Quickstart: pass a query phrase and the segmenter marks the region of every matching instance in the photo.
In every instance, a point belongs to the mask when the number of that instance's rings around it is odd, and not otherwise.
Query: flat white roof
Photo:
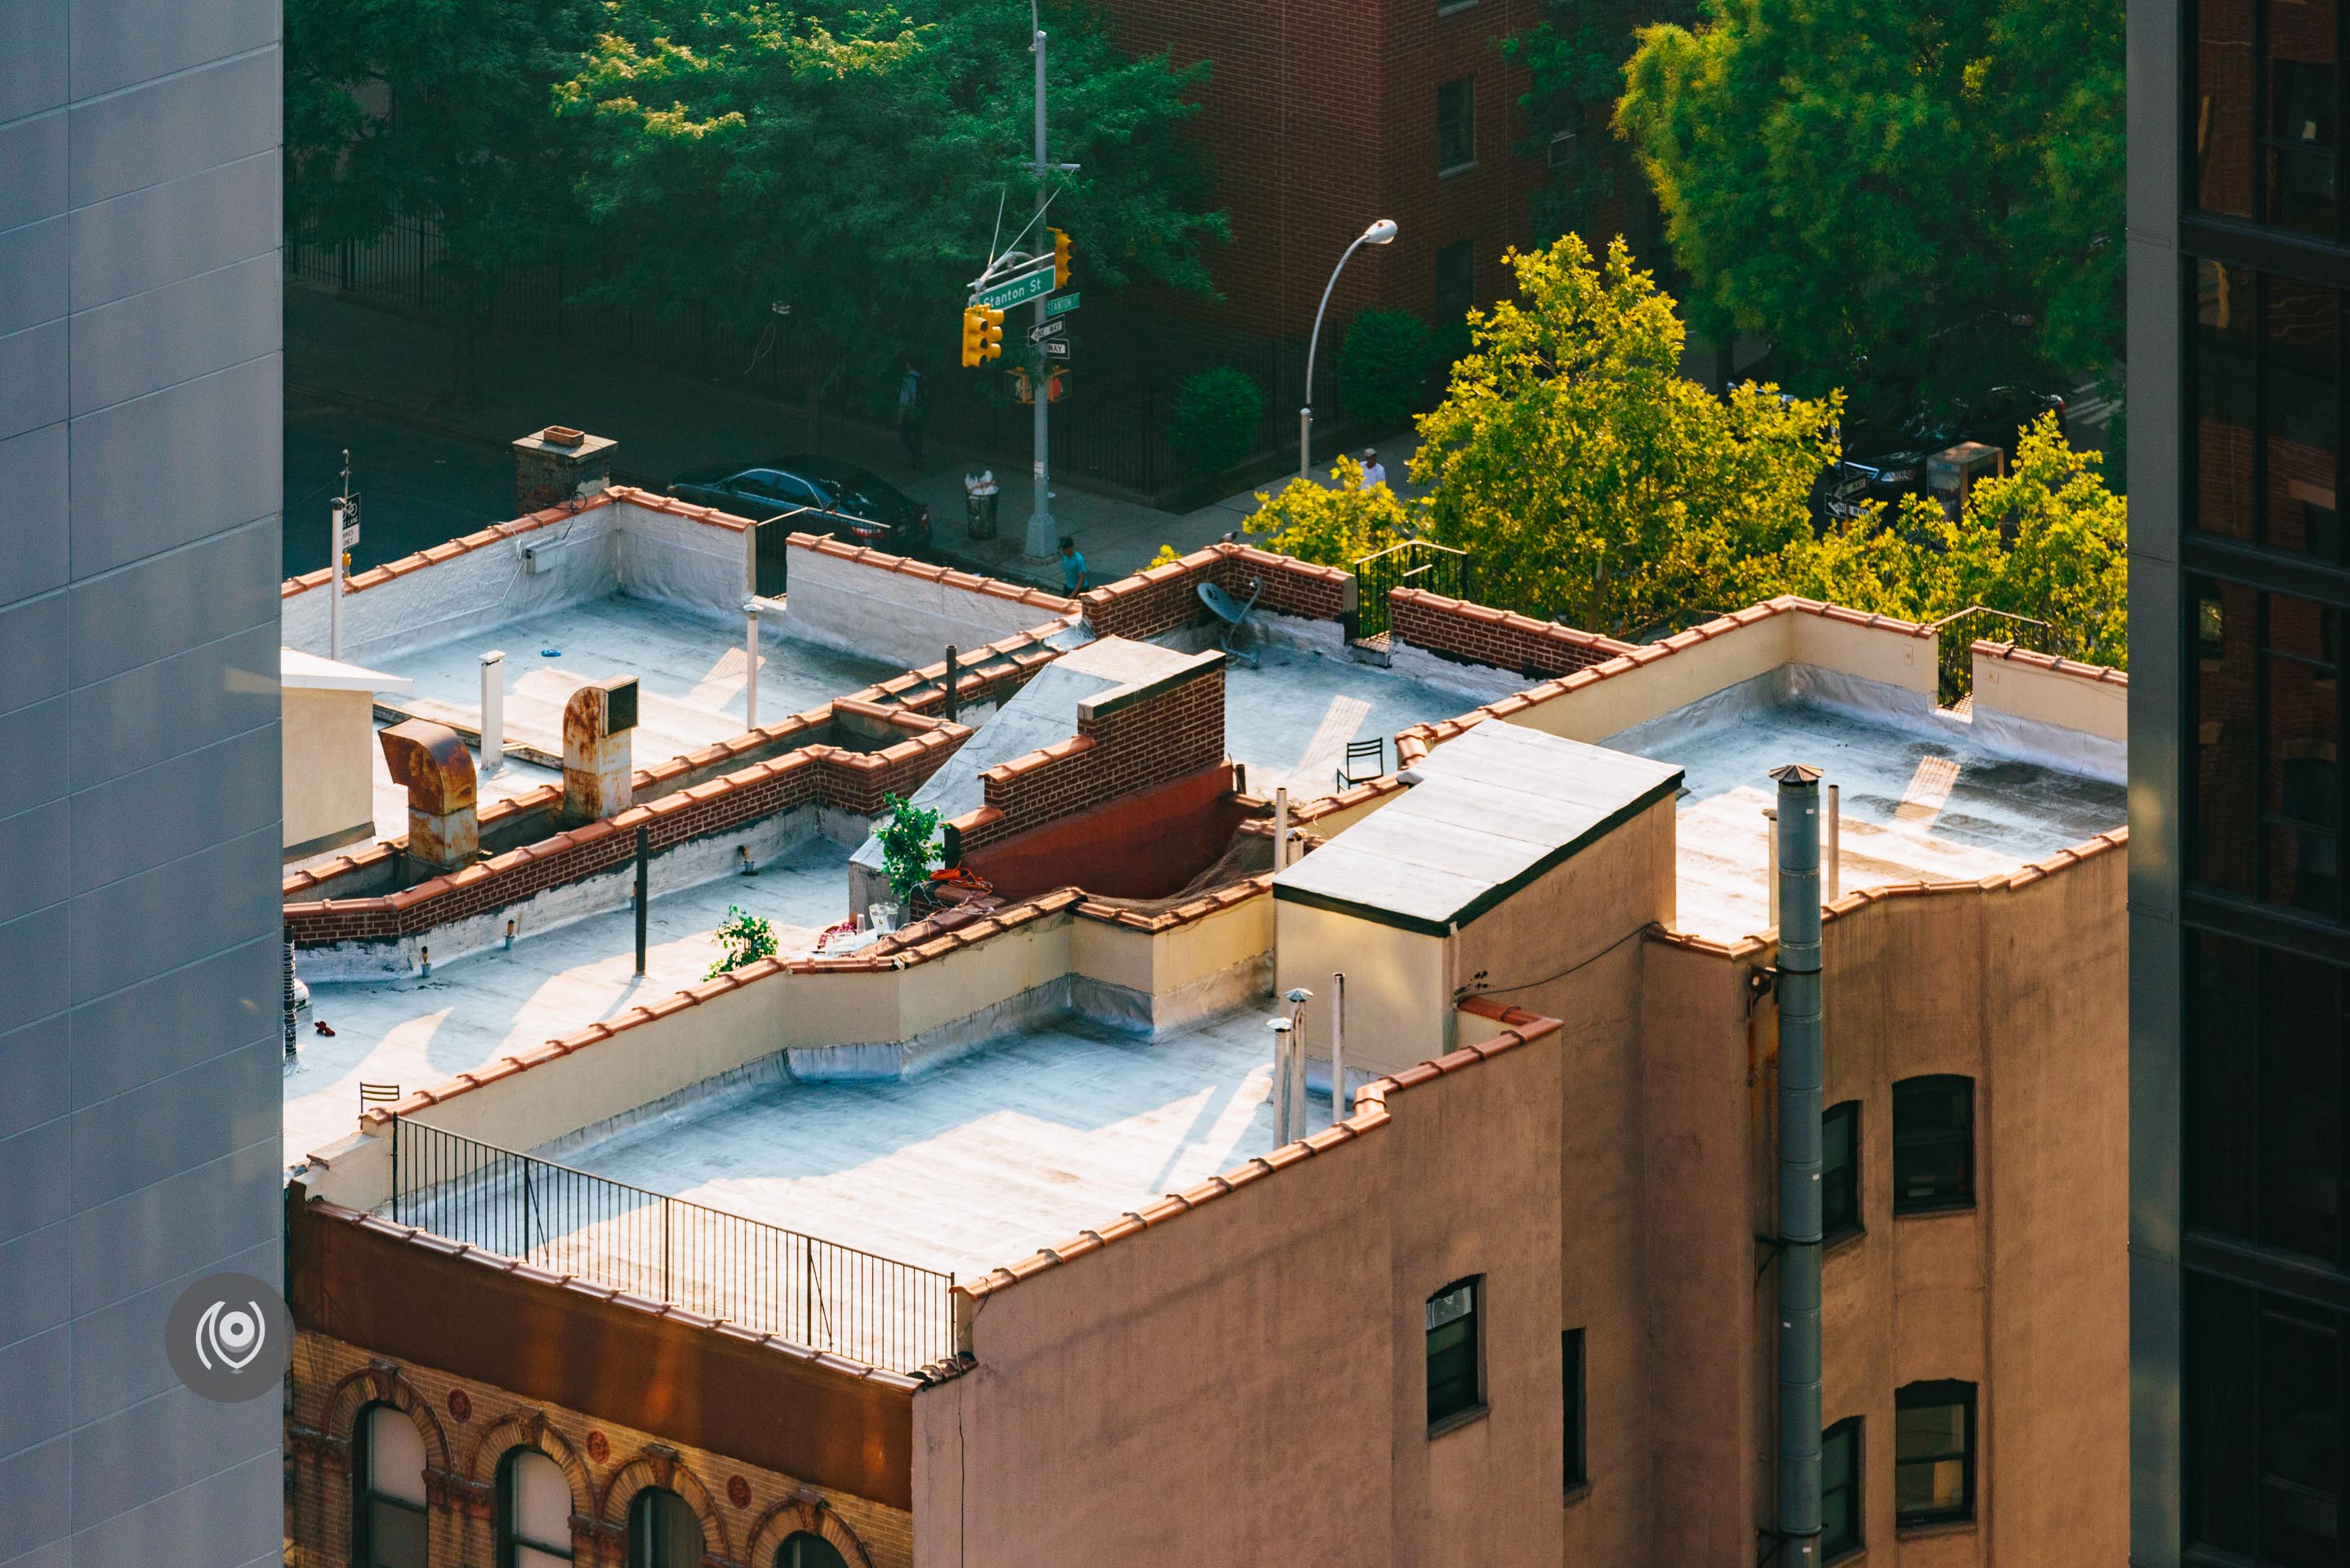
[[[289,647],[281,647],[281,686],[293,689],[409,692],[413,683],[406,678],[302,651]]]

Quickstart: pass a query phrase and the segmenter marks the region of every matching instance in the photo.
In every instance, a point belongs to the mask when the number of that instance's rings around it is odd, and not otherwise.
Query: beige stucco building
[[[1274,842],[1270,804],[1224,787],[1208,807],[1272,857],[1153,900],[1087,892],[1086,857],[1173,808],[1160,782],[1033,829],[1075,885],[928,921],[840,957],[773,958],[368,1112],[356,1134],[314,1152],[288,1190],[296,1323],[290,1527],[299,1563],[340,1568],[375,1515],[425,1532],[432,1563],[493,1561],[523,1502],[511,1453],[544,1454],[569,1489],[561,1549],[583,1563],[992,1565],[1161,1562],[1735,1565],[1762,1560],[1946,1565],[2126,1562],[2124,680],[1982,643],[1945,660],[1932,630],[1783,599],[1400,733],[1392,772],[1285,810],[1295,841]],[[1825,917],[1821,1539],[1775,1542],[1778,970],[1769,770],[1810,763],[1833,788]],[[1126,756],[1111,694],[1069,739],[988,770],[984,828]],[[1195,763],[1211,663],[1134,685],[1167,770]],[[424,1434],[379,1476],[386,1410]],[[1001,866],[1036,864],[1019,834],[986,846]]]

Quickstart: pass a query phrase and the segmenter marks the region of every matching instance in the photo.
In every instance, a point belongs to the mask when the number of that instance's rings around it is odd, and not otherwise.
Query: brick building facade
[[[1236,6],[1228,0],[1110,0],[1119,42],[1136,53],[1168,53],[1178,65],[1211,61],[1195,130],[1218,171],[1217,201],[1231,216],[1233,242],[1210,259],[1229,322],[1253,334],[1295,338],[1306,335],[1331,270],[1348,244],[1376,217],[1394,218],[1400,231],[1393,244],[1357,254],[1337,284],[1326,318],[1333,329],[1374,305],[1409,310],[1440,324],[1507,289],[1501,252],[1527,236],[1529,194],[1544,178],[1541,165],[1517,156],[1524,70],[1504,64],[1492,42],[1540,21],[1540,0],[1279,0],[1274,6]],[[1440,115],[1450,130],[1440,150]]]

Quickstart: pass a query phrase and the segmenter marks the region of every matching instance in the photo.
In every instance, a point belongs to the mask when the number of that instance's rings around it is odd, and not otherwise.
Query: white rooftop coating
[[[291,689],[395,692],[405,693],[413,686],[409,680],[351,663],[341,661],[287,647],[281,647],[281,686]]]
[[[1727,690],[1609,738],[1604,744],[1682,767],[1686,774],[1678,815],[1678,927],[1683,931],[1722,940],[1770,929],[1769,822],[1762,814],[1777,801],[1772,769],[1793,762],[1823,771],[1823,890],[1825,894],[1825,791],[1836,785],[1841,815],[1841,892],[1921,880],[1971,880],[2004,873],[2126,822],[2126,789],[2119,784],[1993,753],[1972,740],[1968,718],[1950,711],[1908,714],[1890,697],[1881,708],[1866,701],[1873,683],[1849,679],[1787,689],[1783,670]]]
[[[414,682],[415,700],[404,705],[423,717],[473,727],[479,717],[482,653],[496,649],[504,651],[504,722],[508,739],[560,756],[564,704],[577,688],[614,676],[635,675],[639,680],[639,723],[632,744],[634,762],[642,767],[739,734],[746,728],[747,623],[733,626],[654,601],[613,595],[512,621],[473,637],[386,659]],[[763,635],[758,716],[770,723],[901,673],[899,666]]]
[[[823,929],[843,918],[846,904],[845,848],[819,837],[760,867],[757,877],[733,876],[653,898],[648,912],[648,973],[641,981],[634,973],[634,912],[627,907],[519,939],[511,950],[495,949],[435,966],[429,979],[319,983],[311,987],[311,1011],[298,1035],[299,1063],[284,1080],[284,1147],[289,1163],[353,1131],[361,1082],[396,1085],[403,1091],[427,1087],[701,981],[720,950],[712,933],[733,905],[772,920],[783,956],[806,952]],[[332,1038],[317,1034],[310,1020],[323,1021],[337,1031]]]
[[[561,1164],[967,1279],[1024,1257],[1272,1149],[1270,1035],[1263,1011],[1243,1011],[1151,1044],[1126,1038],[1073,1018],[1023,1032],[910,1080],[775,1083],[745,1097],[711,1104],[556,1156]],[[1326,1101],[1310,1112],[1314,1127],[1327,1122]]]
[[[1378,771],[1392,772],[1398,763],[1392,737],[1401,730],[1457,716],[1488,697],[1470,696],[1350,659],[1275,646],[1263,649],[1260,668],[1226,661],[1226,753],[1245,766],[1249,792],[1265,797],[1284,785],[1297,800],[1315,798],[1333,793],[1348,741],[1386,741]]]

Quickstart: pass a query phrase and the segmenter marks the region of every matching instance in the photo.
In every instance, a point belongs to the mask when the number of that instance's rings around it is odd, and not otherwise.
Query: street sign
[[[1071,358],[1071,341],[1065,337],[1040,341],[1036,346],[1045,358],[1065,359]]]
[[[1049,319],[1045,322],[1031,327],[1027,332],[1027,340],[1033,344],[1040,344],[1047,339],[1059,337],[1066,330],[1066,322],[1056,319]]]
[[[1047,318],[1064,316],[1078,308],[1081,297],[1076,292],[1050,298],[1044,308]]]
[[[973,297],[974,303],[1002,309],[1053,293],[1055,270],[1049,263],[1040,268],[976,290]]]

